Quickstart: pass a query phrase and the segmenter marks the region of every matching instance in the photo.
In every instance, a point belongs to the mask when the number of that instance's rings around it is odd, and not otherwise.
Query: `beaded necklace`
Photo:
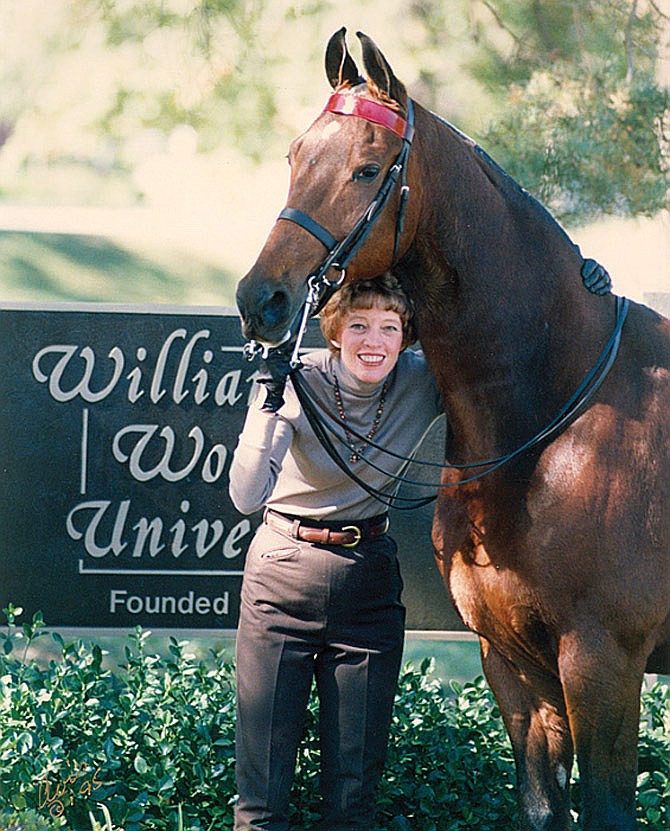
[[[340,389],[337,377],[334,377],[334,391],[338,413],[344,427],[346,439],[351,452],[349,459],[351,463],[359,461],[367,448],[367,444],[374,436],[378,428],[384,409],[385,399],[388,389],[388,377],[384,382],[382,387],[379,401],[372,426],[366,436],[366,441],[357,448],[354,443],[353,437],[348,427]]]

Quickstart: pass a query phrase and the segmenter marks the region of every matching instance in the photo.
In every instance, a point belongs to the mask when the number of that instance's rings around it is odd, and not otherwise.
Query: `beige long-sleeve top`
[[[256,404],[251,405],[231,463],[229,492],[234,506],[246,515],[266,506],[285,513],[315,519],[358,520],[382,513],[386,507],[348,477],[327,454],[310,426],[289,380],[286,388],[284,404],[277,414],[262,412]],[[389,381],[382,414],[373,442],[402,456],[410,457],[433,422],[441,414],[440,395],[422,354],[407,350],[401,353]],[[359,381],[327,348],[303,356],[302,376],[314,395],[330,411],[337,413],[334,380],[338,380],[347,426],[365,437],[374,422],[383,382],[371,384]],[[372,446],[366,448],[363,461],[350,462],[350,448],[333,439],[338,452],[357,475],[375,488],[393,494],[397,484],[390,474],[399,474],[405,463]],[[330,421],[341,438],[345,436],[343,426]],[[363,443],[354,437],[353,444],[357,447]],[[381,470],[367,465],[366,458]]]

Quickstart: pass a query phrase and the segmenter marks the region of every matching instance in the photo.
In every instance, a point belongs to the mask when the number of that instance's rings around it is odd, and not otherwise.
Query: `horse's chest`
[[[480,631],[483,624],[493,616],[498,618],[506,616],[506,612],[512,605],[516,605],[520,602],[530,602],[531,592],[517,573],[496,566],[483,545],[478,545],[466,555],[460,551],[453,556],[445,578],[457,608],[468,626]]]
[[[480,622],[483,614],[499,603],[503,604],[511,599],[519,588],[519,581],[506,571],[503,573],[499,566],[494,563],[483,544],[476,544],[466,551],[460,550],[453,555],[447,572],[444,576],[458,609],[469,625]]]

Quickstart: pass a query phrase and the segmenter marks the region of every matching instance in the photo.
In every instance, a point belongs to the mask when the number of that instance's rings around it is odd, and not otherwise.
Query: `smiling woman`
[[[395,542],[387,534],[389,520],[380,503],[346,475],[347,464],[372,487],[393,497],[394,478],[404,462],[385,456],[382,446],[409,456],[441,410],[435,383],[421,354],[405,349],[414,339],[411,304],[392,276],[345,286],[326,304],[321,327],[328,347],[303,357],[299,373],[323,407],[339,410],[338,439],[344,449],[340,467],[321,446],[298,401],[292,381],[288,383],[292,343],[270,351],[259,379],[265,388],[251,407],[230,468],[230,494],[238,510],[249,513],[265,505],[264,520],[247,553],[237,640],[237,829],[288,830],[289,796],[304,712],[314,676],[319,693],[322,765],[323,828],[368,829],[374,825],[374,794],[382,769],[403,644],[404,614]]]
[[[342,328],[339,340],[332,340],[333,345],[341,351],[342,359],[347,366],[351,368],[360,380],[373,382],[385,377],[395,364],[401,349],[403,337],[401,322],[395,312],[372,307],[371,309],[350,312]]]
[[[331,350],[340,354],[346,366],[364,381],[378,381],[391,371],[400,353],[416,339],[411,321],[412,313],[409,302],[404,295],[390,289],[396,286],[390,277],[377,281],[375,292],[371,292],[368,283],[354,284],[346,291],[335,295],[322,312],[321,328]]]

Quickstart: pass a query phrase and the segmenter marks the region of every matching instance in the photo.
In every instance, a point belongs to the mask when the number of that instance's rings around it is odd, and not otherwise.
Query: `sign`
[[[0,608],[12,602],[30,614],[41,609],[48,626],[235,629],[245,554],[261,515],[241,516],[228,498],[228,471],[249,402],[254,393],[258,364],[243,361],[239,320],[235,314],[192,310],[148,311],[130,307],[114,311],[93,305],[52,309],[0,308],[2,414],[0,418]],[[429,511],[392,520],[401,552],[409,605],[409,625],[413,628],[461,628],[432,562]],[[311,327],[306,346],[320,345],[318,326]]]

